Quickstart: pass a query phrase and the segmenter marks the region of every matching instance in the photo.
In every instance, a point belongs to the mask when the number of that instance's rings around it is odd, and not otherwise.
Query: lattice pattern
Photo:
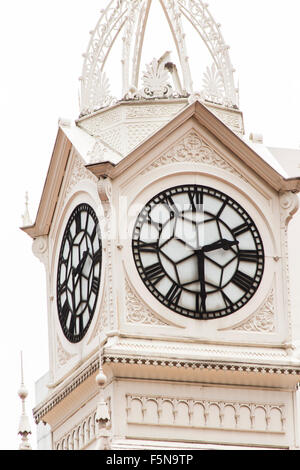
[[[117,99],[110,95],[110,88],[109,81],[104,69],[111,50],[118,36],[123,33],[122,67],[122,84],[123,96],[117,98],[138,99],[145,98],[145,93],[138,91],[142,51],[151,0],[112,0],[102,12],[96,27],[91,33],[91,38],[85,58],[83,67],[81,91],[81,115],[87,115],[98,109],[115,103]],[[235,108],[238,104],[238,94],[234,84],[233,71],[227,47],[220,31],[220,26],[216,24],[202,0],[159,0],[171,30],[179,57],[183,81],[182,93],[191,95],[195,92],[193,85],[186,46],[185,35],[181,18],[186,18],[196,31],[207,47],[213,59],[213,65],[211,69],[207,70],[204,79],[204,90],[201,96],[205,99]],[[171,72],[169,68],[164,68],[168,62],[162,63],[156,62],[160,77],[153,86],[153,79],[149,88],[149,70],[144,78],[147,82],[147,88],[146,98],[174,97],[168,84],[167,77]]]

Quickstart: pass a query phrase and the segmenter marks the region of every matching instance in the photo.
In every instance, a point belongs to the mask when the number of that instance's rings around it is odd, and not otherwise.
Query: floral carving
[[[147,167],[142,174],[146,174],[150,171],[165,165],[173,163],[181,163],[186,162],[199,163],[217,167],[218,168],[225,170],[237,176],[247,182],[243,175],[234,168],[221,157],[202,139],[195,132],[191,132],[188,136],[183,139],[180,143],[173,147]]]
[[[210,69],[208,66],[204,74],[203,81],[203,99],[214,102],[219,104],[223,104],[224,100],[224,86],[223,79],[221,74],[214,63]]]
[[[169,78],[168,70],[165,67],[165,63],[163,62],[159,63],[155,57],[150,64],[146,65],[146,70],[143,75],[142,79],[143,83],[143,91],[146,96],[151,97],[159,97],[157,98],[167,97],[172,93],[172,89],[168,82]]]
[[[136,323],[141,324],[154,325],[167,326],[167,324],[158,319],[147,306],[146,306],[140,301],[131,288],[128,282],[126,280],[126,307],[127,311],[126,320],[129,323]]]
[[[94,146],[93,148],[88,154],[90,164],[97,163],[98,163],[107,159],[107,153],[108,149],[99,141],[97,141]]]
[[[70,173],[71,175],[65,192],[65,196],[64,200],[66,200],[69,195],[72,191],[76,184],[82,180],[90,180],[96,183],[97,183],[98,179],[89,171],[85,168],[85,163],[83,159],[76,153],[73,158],[72,167]]]
[[[59,366],[62,367],[70,360],[75,356],[73,353],[73,355],[67,352],[63,347],[60,341],[58,335],[57,338],[57,342],[56,340],[57,348],[57,357]]]
[[[275,325],[274,321],[275,317],[274,294],[274,288],[272,288],[267,298],[259,312],[250,317],[247,321],[233,329],[238,330],[250,332],[271,333],[275,331]]]

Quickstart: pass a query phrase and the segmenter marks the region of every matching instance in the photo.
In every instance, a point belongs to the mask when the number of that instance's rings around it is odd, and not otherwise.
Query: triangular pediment
[[[202,104],[197,101],[177,114],[173,119],[148,138],[125,157],[117,163],[109,161],[86,165],[87,172],[97,178],[105,176],[114,179],[123,174],[134,165],[139,172],[146,171],[145,164],[149,165],[144,159],[146,154],[153,153],[153,149],[161,149],[160,161],[163,163],[164,156],[175,132],[181,129],[182,138],[189,140],[188,144],[193,153],[186,152],[176,157],[185,161],[189,158],[194,158],[198,161],[219,167],[243,176],[239,168],[242,166],[264,181],[271,187],[277,191],[287,191],[300,192],[300,178],[287,178],[279,172],[277,167],[257,153]],[[58,133],[38,211],[35,222],[32,226],[21,229],[33,238],[48,235],[49,231],[69,160],[71,151],[74,146],[70,139],[60,126]],[[229,162],[224,156],[224,150],[234,158]],[[153,161],[150,165],[155,166],[157,162]],[[213,140],[214,150],[210,145]]]
[[[284,174],[279,172],[278,164],[274,160],[274,165],[256,152],[241,138],[237,135],[216,116],[198,101],[186,108],[169,122],[130,153],[117,164],[112,163],[108,161],[86,166],[96,177],[107,176],[113,179],[117,178],[125,172],[133,165],[137,165],[145,156],[159,147],[164,151],[164,144],[170,136],[180,129],[191,127],[199,130],[199,135],[206,134],[208,139],[215,142],[216,146],[222,149],[234,156],[237,166],[242,165],[246,167],[270,186],[277,191],[284,191],[289,190],[298,192],[300,189],[300,178],[285,178]],[[223,164],[219,153],[219,165],[226,165],[226,160]],[[185,158],[189,158],[187,153]],[[200,153],[204,155],[205,151]]]

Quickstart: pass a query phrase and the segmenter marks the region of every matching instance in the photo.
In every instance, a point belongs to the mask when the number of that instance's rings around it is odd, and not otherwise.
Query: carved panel
[[[82,180],[88,180],[92,181],[96,183],[97,179],[92,173],[85,168],[85,163],[83,159],[76,153],[75,153],[70,171],[70,175],[71,175],[66,188],[64,198],[65,202],[69,195],[72,191],[76,184]]]
[[[133,291],[129,284],[127,280],[125,284],[126,295],[125,299],[126,309],[126,319],[127,323],[141,324],[152,325],[167,326],[167,324],[163,322],[153,314],[153,313],[137,296]]]
[[[63,347],[60,341],[58,335],[57,337],[56,343],[57,351],[57,358],[58,364],[61,368],[62,367],[74,357],[75,357],[74,353],[73,355],[67,352]]]
[[[260,309],[244,322],[233,328],[233,330],[237,330],[249,332],[269,333],[273,333],[275,330],[275,306],[274,299],[275,291],[273,286],[267,298]]]
[[[285,433],[286,415],[286,405],[274,403],[263,403],[236,401],[202,400],[187,398],[135,395],[127,395],[127,420],[128,424],[160,425],[177,426],[210,429],[216,429],[255,432]]]
[[[247,182],[243,175],[233,167],[220,156],[195,132],[191,132],[187,136],[148,166],[141,174],[145,174],[152,170],[168,164],[189,162],[210,165],[224,170],[242,179]]]

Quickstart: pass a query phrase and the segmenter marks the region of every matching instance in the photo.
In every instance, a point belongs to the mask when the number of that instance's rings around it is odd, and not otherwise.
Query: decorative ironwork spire
[[[162,62],[154,58],[150,64],[142,64],[147,70],[141,74],[141,60],[145,36],[152,0],[111,0],[105,9],[101,10],[101,16],[95,28],[91,33],[91,37],[87,51],[84,55],[84,62],[81,80],[81,115],[87,115],[99,109],[115,104],[118,100],[147,99],[173,99],[181,96],[199,99],[234,108],[238,107],[238,90],[235,85],[232,66],[229,55],[229,49],[224,40],[220,30],[220,25],[215,22],[208,9],[208,5],[201,0],[156,0],[161,6],[172,34],[179,60],[179,64],[175,65],[169,59]],[[204,42],[212,58],[212,66],[207,68],[204,74],[203,82],[204,86],[201,90],[201,77],[194,77],[195,87],[193,83],[186,43],[186,34],[184,30],[184,22],[188,22],[196,32],[200,41]],[[122,87],[121,96],[115,97],[110,94],[110,75],[106,68],[107,63],[116,43],[116,39],[122,35],[123,42],[121,54],[122,70]],[[175,89],[170,85],[169,81],[174,81]],[[142,81],[143,87],[138,89]]]

